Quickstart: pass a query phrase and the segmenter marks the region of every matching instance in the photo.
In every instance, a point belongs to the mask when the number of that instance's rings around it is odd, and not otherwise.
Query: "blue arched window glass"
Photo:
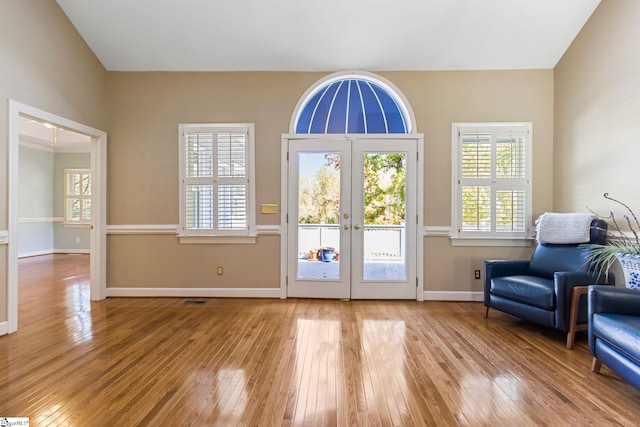
[[[411,132],[411,125],[405,108],[402,102],[395,93],[372,79],[359,76],[350,76],[336,80],[332,80],[317,88],[312,92],[299,110],[295,128],[295,133],[302,134],[406,134]]]

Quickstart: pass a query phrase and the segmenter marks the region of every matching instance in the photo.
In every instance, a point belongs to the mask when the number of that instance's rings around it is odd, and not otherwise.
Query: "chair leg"
[[[602,362],[596,357],[594,357],[592,363],[591,371],[595,373],[600,373],[601,365],[602,367]]]
[[[566,348],[571,349],[572,349],[574,344],[575,338],[575,329],[573,325],[570,325],[569,330],[567,334]]]
[[[587,293],[588,287],[586,286],[575,286],[572,290],[570,311],[569,320],[569,329],[568,329],[566,346],[568,349],[572,349],[575,341],[575,334],[577,330],[577,322],[579,307],[580,297]]]
[[[489,308],[489,306],[487,306],[485,312],[484,318],[488,318]]]

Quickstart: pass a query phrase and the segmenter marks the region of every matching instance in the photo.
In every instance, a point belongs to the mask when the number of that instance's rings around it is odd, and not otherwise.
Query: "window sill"
[[[498,238],[476,237],[454,237],[450,237],[452,246],[469,247],[530,247],[535,240],[534,238]]]
[[[63,222],[63,227],[68,228],[86,228],[90,229],[92,226],[92,224],[90,223],[83,223],[67,222]]]
[[[178,235],[181,244],[255,244],[257,239],[257,235],[235,236],[210,236],[200,235],[202,236],[194,235]]]

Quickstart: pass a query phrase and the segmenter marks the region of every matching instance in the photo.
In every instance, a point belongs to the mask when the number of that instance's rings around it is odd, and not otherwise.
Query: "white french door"
[[[287,297],[375,299],[416,299],[416,221],[417,141],[413,139],[394,139],[336,138],[332,139],[305,139],[288,141],[287,248]]]

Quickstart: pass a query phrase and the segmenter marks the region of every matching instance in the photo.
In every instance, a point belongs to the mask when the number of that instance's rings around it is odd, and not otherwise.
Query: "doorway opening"
[[[22,131],[26,125],[25,121],[34,120],[34,126],[38,123],[48,124],[47,136],[39,139],[45,139],[50,145],[63,144],[60,137],[63,132],[71,132],[85,136],[89,146],[89,168],[91,175],[89,187],[84,189],[90,192],[91,198],[88,204],[76,203],[80,197],[66,199],[71,211],[79,214],[80,219],[86,219],[89,211],[91,220],[85,222],[82,226],[88,228],[88,236],[83,240],[88,240],[90,255],[90,300],[104,299],[106,292],[106,150],[107,137],[105,132],[18,102],[10,99],[9,106],[8,128],[9,133],[8,148],[8,246],[7,299],[7,316],[6,333],[16,332],[18,325],[18,291],[19,271],[18,260],[20,253],[21,226],[30,222],[20,222],[20,172],[21,157],[20,148],[21,119],[23,122]],[[75,181],[80,189],[88,181],[78,174],[80,182]],[[82,237],[74,234],[72,242],[81,241],[77,244],[82,244]],[[36,217],[31,223],[41,220]],[[32,138],[30,143],[37,144]],[[73,223],[73,214],[69,218]]]

